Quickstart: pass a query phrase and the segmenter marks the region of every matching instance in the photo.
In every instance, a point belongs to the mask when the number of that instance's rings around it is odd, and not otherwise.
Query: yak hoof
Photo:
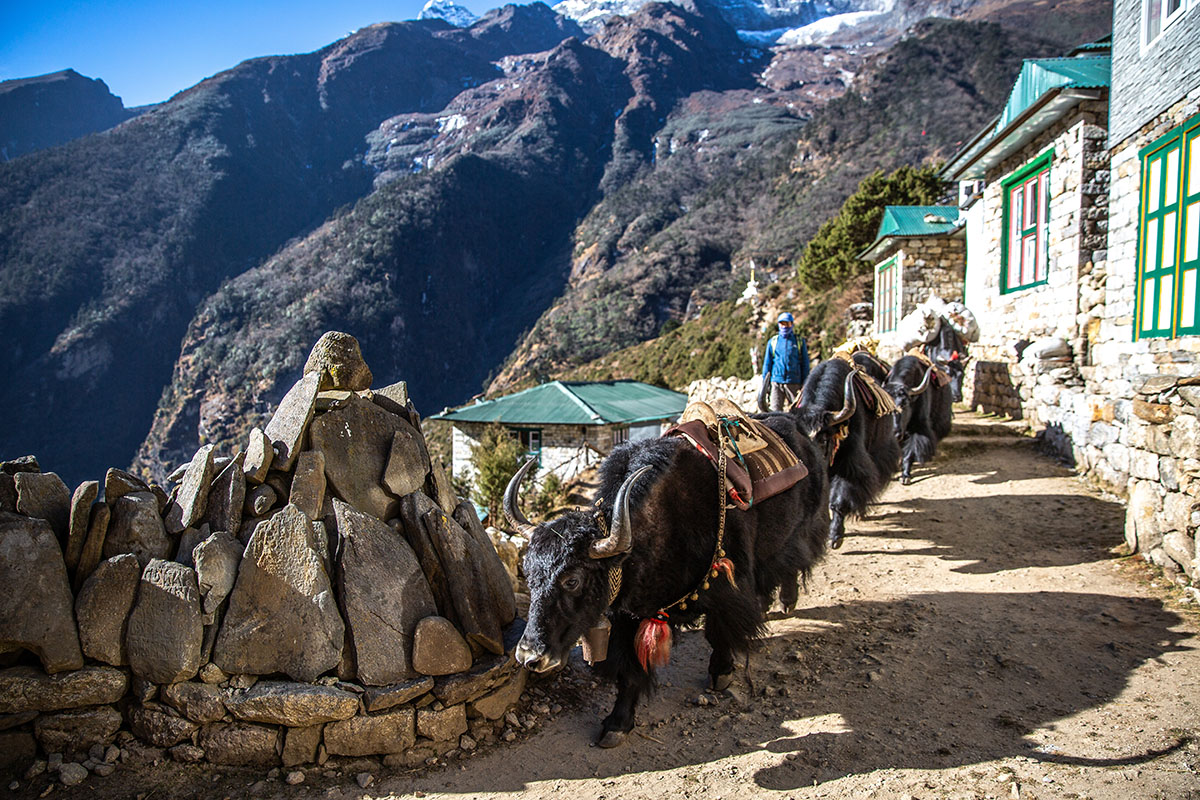
[[[910,485],[912,480],[910,475],[900,475],[900,483],[903,485]]]
[[[711,676],[711,686],[714,691],[725,691],[732,684],[733,676],[733,672]]]
[[[839,549],[843,542],[843,536],[839,535],[830,535],[829,540],[829,547],[834,550]]]
[[[627,733],[615,730],[611,730],[604,733],[602,737],[598,740],[597,745],[603,748],[613,748],[623,744],[627,737]]]

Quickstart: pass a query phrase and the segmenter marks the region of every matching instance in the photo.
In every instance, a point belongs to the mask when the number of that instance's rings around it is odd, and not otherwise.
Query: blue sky
[[[102,78],[127,107],[163,101],[171,95],[248,58],[313,51],[373,22],[414,19],[426,0],[318,0],[264,1],[121,0],[117,2],[46,0],[14,0],[0,12],[0,80],[34,76],[71,68],[90,78]],[[503,4],[503,0],[456,0],[477,14]]]

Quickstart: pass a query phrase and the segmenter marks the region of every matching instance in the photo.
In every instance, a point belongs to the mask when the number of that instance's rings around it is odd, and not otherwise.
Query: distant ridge
[[[0,82],[0,161],[7,161],[24,154],[61,144],[88,134],[108,129],[137,114],[124,107],[120,98],[112,94],[103,80],[86,78],[70,68],[55,73]]]

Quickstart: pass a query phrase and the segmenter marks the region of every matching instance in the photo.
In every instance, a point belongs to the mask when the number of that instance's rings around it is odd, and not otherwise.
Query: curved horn
[[[857,399],[853,384],[854,372],[852,371],[846,378],[844,388],[844,404],[841,411],[833,413],[828,423],[826,424],[826,428],[831,428],[844,422],[850,418],[855,413],[857,406]]]
[[[915,388],[908,390],[909,397],[915,397],[924,393],[929,387],[931,375],[932,375],[935,367],[929,366],[921,383]]]
[[[520,485],[536,459],[531,457],[518,470],[507,485],[503,497],[503,511],[510,525],[514,527],[518,533],[527,536],[535,527],[522,513],[517,502]]]
[[[644,466],[625,479],[618,491],[614,506],[614,520],[611,532],[607,537],[594,541],[591,545],[589,553],[591,558],[604,558],[628,552],[632,546],[632,527],[629,506],[629,496],[631,487],[642,475],[650,470],[651,466]]]

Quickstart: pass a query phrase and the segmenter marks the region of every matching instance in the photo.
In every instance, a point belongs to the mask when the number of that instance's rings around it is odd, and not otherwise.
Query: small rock
[[[305,778],[304,771],[296,770],[288,773],[284,781],[289,785],[298,785],[304,782]]]
[[[58,752],[48,754],[47,765],[47,770],[50,772],[57,772],[61,767],[63,763],[63,754]]]
[[[477,748],[478,744],[473,738],[465,734],[459,738],[459,748],[464,751],[470,752]]]
[[[108,777],[114,772],[116,768],[114,764],[104,762],[97,764],[93,771],[94,774],[101,777]]]
[[[199,671],[199,679],[206,684],[213,685],[217,685],[229,680],[229,676],[213,663],[207,663]]]
[[[120,749],[115,745],[109,745],[105,751],[102,761],[106,763],[112,764],[116,763],[120,756]]]
[[[31,780],[45,773],[48,766],[47,761],[38,759],[34,761],[27,769],[24,775],[25,780]]]
[[[17,781],[13,781],[8,785],[9,791],[15,792],[20,789],[20,783]]]
[[[321,336],[315,344],[307,360],[303,371],[305,375],[314,374],[322,377],[320,389],[335,389],[358,391],[369,389],[373,378],[371,371],[363,358],[360,345],[356,338],[349,334],[336,331],[328,331]]]
[[[370,773],[364,772],[356,774],[356,781],[361,788],[365,789],[371,785],[374,781],[374,777]]]
[[[262,484],[272,463],[274,454],[270,440],[261,428],[255,427],[250,433],[243,465],[243,470],[246,481],[252,484]]]
[[[448,675],[469,670],[472,664],[472,656],[470,648],[452,622],[444,617],[434,615],[423,618],[417,623],[413,638],[413,667],[421,674],[435,676]]]
[[[67,786],[72,786],[77,785],[86,779],[89,774],[87,769],[81,764],[75,762],[71,762],[62,765],[59,771],[59,778],[62,783]]]

